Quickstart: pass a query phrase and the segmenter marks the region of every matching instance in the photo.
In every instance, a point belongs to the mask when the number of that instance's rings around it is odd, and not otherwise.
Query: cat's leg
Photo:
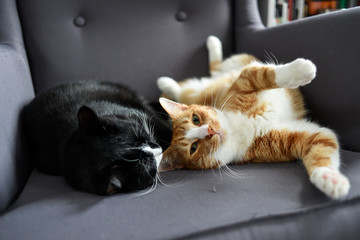
[[[341,173],[339,169],[340,165],[340,161],[339,146],[335,134],[331,131],[327,129],[323,129],[327,131],[321,132],[311,140],[310,145],[304,155],[302,159],[305,166],[308,172],[310,177],[310,181],[319,189],[329,196],[336,199],[345,196],[348,192],[350,188],[350,184],[348,178]]]
[[[316,66],[309,60],[299,58],[287,64],[283,65],[264,64],[257,62],[249,65],[242,70],[240,76],[234,83],[230,91],[238,93],[247,94],[263,90],[278,88],[295,88],[310,83],[314,78],[316,74]]]
[[[223,58],[222,45],[221,41],[216,37],[214,36],[210,36],[207,38],[206,45],[208,50],[208,54],[209,66],[210,74],[213,75],[215,71],[219,71],[220,70],[220,66],[222,62]]]
[[[215,105],[220,102],[229,87],[231,86],[232,80],[230,77],[214,80],[211,78],[204,78],[198,79],[196,78],[188,79],[180,83],[179,83],[172,79],[167,77],[162,77],[157,80],[157,84],[160,90],[164,93],[164,97],[169,98],[178,102],[190,105],[190,104],[209,105]]]
[[[165,96],[166,97],[176,101],[179,101],[179,97],[182,91],[180,85],[174,79],[167,77],[159,77],[157,81],[157,85],[160,90]]]
[[[339,146],[336,136],[332,131],[326,128],[321,128],[315,124],[299,121],[298,123],[294,122],[286,128],[279,130],[272,130],[260,137],[257,137],[247,151],[243,159],[244,162],[280,162],[289,161],[297,159],[302,159],[304,165],[309,175],[311,182],[320,190],[330,197],[337,199],[344,196],[348,193],[350,186],[348,179],[339,170],[340,165]]]

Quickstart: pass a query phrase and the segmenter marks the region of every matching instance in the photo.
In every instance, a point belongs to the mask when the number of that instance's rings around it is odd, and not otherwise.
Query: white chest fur
[[[275,128],[281,128],[282,122],[297,118],[296,115],[293,111],[290,100],[284,89],[275,89],[262,92],[258,97],[259,106],[265,102],[266,102],[266,109],[263,114],[253,117],[248,116],[240,112],[233,112],[229,111],[219,112],[218,114],[221,127],[226,134],[226,135],[222,144],[218,150],[214,155],[215,158],[225,164],[236,161],[241,161],[245,153],[257,137],[260,137],[268,133]]]

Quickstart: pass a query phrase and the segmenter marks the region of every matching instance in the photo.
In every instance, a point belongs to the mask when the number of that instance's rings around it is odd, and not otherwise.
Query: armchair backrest
[[[51,1],[37,0],[18,0],[18,7],[26,46],[36,93],[39,93],[62,82],[83,79],[95,79],[125,83],[147,97],[153,100],[159,95],[155,82],[159,76],[166,75],[179,79],[193,75],[206,75],[208,71],[205,43],[208,34],[218,35],[224,43],[226,53],[232,52],[232,0],[159,0],[145,1],[141,0],[103,1],[73,0],[55,0]]]

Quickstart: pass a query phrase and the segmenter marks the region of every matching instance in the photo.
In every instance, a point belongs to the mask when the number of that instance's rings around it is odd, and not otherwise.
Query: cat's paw
[[[276,66],[275,69],[276,78],[276,82],[279,87],[288,88],[296,88],[307,84],[311,82],[315,78],[316,74],[316,66],[309,60],[298,58],[292,62],[284,65]]]
[[[178,101],[179,96],[181,91],[181,87],[179,85],[174,79],[167,77],[159,77],[157,81],[157,85],[160,90],[170,98],[174,100]]]
[[[310,177],[310,180],[314,185],[328,196],[332,198],[337,199],[347,195],[350,188],[350,184],[347,178],[339,172],[339,171],[329,167],[319,167],[314,169]]]
[[[223,57],[222,54],[222,44],[219,38],[210,35],[207,39],[206,43],[209,54],[209,62],[221,62]]]

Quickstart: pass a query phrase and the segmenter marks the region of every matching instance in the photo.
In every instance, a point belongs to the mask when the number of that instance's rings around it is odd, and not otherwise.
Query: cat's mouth
[[[208,134],[206,138],[209,139],[214,138],[212,137],[217,137],[220,143],[223,143],[225,135],[225,131],[221,129],[217,130],[213,129],[210,125],[208,128]]]

